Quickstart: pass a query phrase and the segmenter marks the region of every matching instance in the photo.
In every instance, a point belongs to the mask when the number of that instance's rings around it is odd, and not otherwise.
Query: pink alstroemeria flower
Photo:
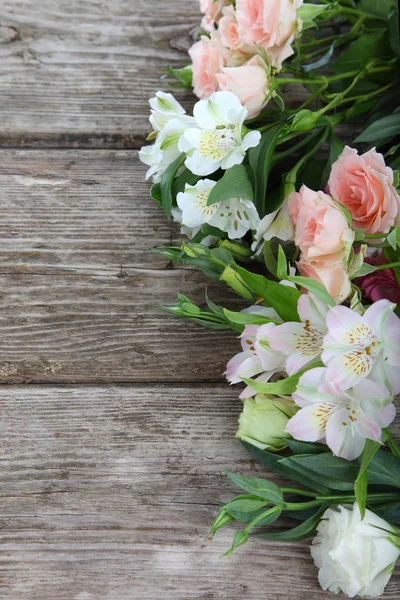
[[[345,390],[355,386],[367,377],[384,385],[395,395],[400,392],[400,320],[393,311],[396,305],[385,299],[376,302],[366,310],[362,316],[349,308],[342,306],[338,306],[330,310],[327,316],[328,334],[324,337],[322,359],[327,368],[326,378],[332,385],[336,385]]]
[[[332,387],[326,382],[327,368],[316,368],[308,371],[301,376],[297,389],[293,396],[293,401],[302,408],[288,423],[286,430],[296,439],[303,441],[315,442],[326,438],[326,443],[334,454],[348,460],[353,460],[362,454],[366,439],[381,441],[382,428],[388,427],[395,417],[396,410],[389,392],[384,386],[369,379],[365,379],[355,387],[346,391],[340,390],[338,386]]]
[[[327,332],[326,318],[328,311],[328,307],[312,294],[304,294],[299,298],[298,305],[298,313],[302,322],[291,322],[285,323],[274,328],[269,334],[269,343],[272,349],[283,354],[287,357],[286,362],[286,372],[291,375],[299,371],[306,365],[317,360],[321,355],[324,336]]]
[[[269,323],[262,325],[248,325],[243,332],[241,336],[241,343],[243,351],[239,353],[228,362],[225,374],[227,379],[232,385],[243,381],[243,378],[251,378],[258,375],[256,381],[263,382],[268,382],[274,374],[284,371],[284,367],[285,357],[269,347],[268,339],[270,332],[277,326],[273,323]],[[254,396],[257,392],[250,387],[248,387],[241,393],[240,398],[248,398]],[[276,316],[276,320],[280,321],[278,315],[273,311]]]

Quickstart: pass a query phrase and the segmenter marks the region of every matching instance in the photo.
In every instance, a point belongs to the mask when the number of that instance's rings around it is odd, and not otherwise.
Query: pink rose
[[[336,207],[331,197],[322,191],[316,192],[303,185],[299,192],[294,192],[289,197],[289,211],[295,230],[295,243],[299,246],[304,260],[310,262],[315,260],[334,263],[347,257],[351,246],[354,240],[354,234],[342,212]]]
[[[218,89],[218,83],[216,75],[221,72],[223,67],[227,64],[227,54],[218,42],[218,39],[211,39],[202,35],[201,39],[190,48],[189,53],[192,60],[193,79],[194,93],[200,98],[207,98]]]
[[[210,32],[213,31],[221,16],[223,7],[230,4],[230,0],[200,0],[200,9],[204,16],[202,22],[202,28],[206,31]]]
[[[301,252],[301,259],[297,266],[301,273],[322,283],[337,302],[342,302],[349,294],[351,290],[349,277],[346,271],[352,245],[354,238],[354,234],[342,212],[338,209],[330,196],[321,191],[316,192],[303,185],[299,192],[290,194],[288,202],[289,211],[295,230],[295,242]]]
[[[223,15],[220,19],[218,29],[222,45],[231,50],[241,54],[248,58],[257,52],[256,46],[246,44],[239,35],[239,27],[236,16],[235,10],[233,6],[228,6],[223,8]]]
[[[400,305],[400,287],[395,275],[394,270],[389,268],[376,271],[365,276],[356,279],[355,284],[361,288],[365,298],[374,302],[385,299],[397,304]],[[376,266],[387,264],[385,258],[381,252],[374,257],[366,258],[364,262]]]
[[[237,67],[226,67],[222,68],[222,73],[217,74],[216,78],[219,84],[219,89],[233,92],[238,97],[242,104],[248,111],[248,118],[252,118],[258,115],[266,103],[265,98],[269,91],[270,84],[270,80],[266,65],[260,56],[253,56],[245,65]]]
[[[256,44],[265,49],[271,60],[272,65],[280,69],[284,59],[294,53],[290,46],[299,27],[297,12],[304,0],[236,0],[236,16],[238,23],[239,37],[247,44],[252,45]]]
[[[333,164],[328,184],[331,195],[352,213],[354,227],[362,230],[366,233],[387,233],[393,225],[400,225],[400,198],[393,185],[393,170],[386,166],[382,155],[373,149],[360,156],[355,148],[345,147],[337,161]]]

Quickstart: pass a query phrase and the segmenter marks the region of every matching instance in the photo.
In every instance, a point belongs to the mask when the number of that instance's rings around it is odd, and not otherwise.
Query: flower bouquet
[[[238,333],[242,349],[228,363],[225,375],[231,385],[241,384],[243,408],[236,436],[257,461],[294,483],[282,488],[267,480],[226,473],[243,493],[221,505],[210,535],[235,522],[240,524],[227,555],[246,542],[251,534],[271,540],[293,541],[314,536],[311,550],[323,589],[355,596],[379,596],[384,590],[400,554],[400,447],[389,429],[395,417],[394,396],[400,392],[400,228],[399,168],[400,164],[400,116],[398,98],[400,46],[398,12],[396,0],[319,0],[310,4],[299,0],[201,0],[202,33],[189,52],[192,63],[169,72],[174,84],[192,88],[199,98],[190,117],[171,94],[159,91],[150,101],[152,132],[140,155],[153,181],[151,196],[178,223],[187,239],[178,247],[160,246],[153,250],[171,260],[187,264],[228,285],[242,298],[243,308],[239,313],[217,305],[206,295],[204,308],[179,293],[177,305],[163,308],[173,315],[213,329],[231,329]],[[293,525],[285,530],[269,526],[282,516]]]

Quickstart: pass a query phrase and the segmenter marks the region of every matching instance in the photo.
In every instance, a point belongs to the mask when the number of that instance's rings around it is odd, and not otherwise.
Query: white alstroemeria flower
[[[161,131],[170,120],[175,117],[182,117],[185,115],[186,111],[174,97],[172,94],[158,91],[155,97],[151,98],[149,102],[151,109],[151,115],[149,119],[155,132]],[[186,117],[187,119],[191,119],[191,117]]]
[[[169,120],[157,136],[154,144],[142,147],[139,153],[139,157],[142,162],[150,167],[146,175],[146,179],[153,177],[154,182],[160,181],[161,177],[168,167],[179,157],[181,153],[178,147],[178,142],[181,136],[193,122],[177,117]]]
[[[181,234],[186,236],[190,241],[194,238],[201,229],[201,226],[195,227],[192,228],[182,224],[182,213],[181,209],[177,207],[173,207],[171,210],[171,214],[175,222],[181,224],[181,228],[180,230]],[[203,246],[211,247],[217,242],[218,238],[209,234],[200,241]]]
[[[286,370],[289,375],[293,375],[307,365],[318,360],[321,355],[324,336],[327,331],[326,318],[328,311],[328,307],[315,296],[311,293],[300,296],[298,303],[298,313],[302,322],[288,322],[278,326],[272,331],[269,337],[269,341],[270,345],[274,350],[283,354],[287,357],[286,364]]]
[[[384,589],[390,578],[400,553],[398,538],[394,536],[395,530],[390,524],[367,509],[363,520],[357,503],[352,506],[347,505],[329,508],[325,511],[317,528],[318,533],[314,539],[311,551],[315,564],[319,570],[318,579],[323,590],[328,590],[337,594],[341,591],[352,599],[356,596],[375,598],[383,594]]]
[[[225,374],[227,379],[232,385],[240,382],[245,378],[250,378],[258,376],[255,381],[260,382],[268,382],[275,373],[284,372],[284,365],[285,359],[284,355],[273,350],[268,343],[269,335],[276,326],[273,322],[262,325],[248,325],[244,330],[241,336],[242,351],[235,356],[228,362]],[[257,392],[249,386],[239,395],[241,399],[254,396]],[[281,322],[280,318],[274,310],[270,308],[270,315],[267,317],[276,322]],[[260,314],[267,316],[265,312]]]
[[[284,241],[294,240],[294,229],[291,218],[289,213],[287,201],[285,200],[281,207],[277,210],[267,215],[260,221],[254,236],[254,242],[251,249],[257,254],[261,252],[265,241],[268,241],[274,237]]]
[[[361,315],[344,306],[337,306],[329,311],[327,318],[327,334],[324,338],[322,360],[327,367],[327,379],[331,384],[339,386],[345,390],[360,383],[364,378],[368,377],[384,385],[395,395],[400,392],[400,320],[394,312],[395,305],[384,299],[376,302]]]
[[[198,181],[193,187],[186,183],[185,192],[180,192],[177,196],[177,202],[178,206],[182,211],[182,223],[186,226],[192,228],[200,227],[206,223],[223,231],[227,232],[230,239],[240,239],[250,230],[255,230],[259,221],[258,213],[252,201],[244,199],[234,198],[215,203],[211,205],[207,205],[208,199],[211,191],[217,182],[207,179],[203,179]]]
[[[236,95],[228,91],[214,92],[208,99],[198,101],[194,108],[194,116],[197,126],[184,132],[179,142],[179,150],[187,154],[185,165],[192,173],[205,176],[213,173],[220,168],[227,169],[242,162],[248,149],[259,144],[261,137],[260,131],[253,131],[243,135],[242,131],[243,125],[248,113]]]
[[[322,367],[309,370],[301,376],[296,391],[293,395],[293,400],[302,409],[288,422],[287,431],[296,439],[309,442],[314,442],[326,439],[326,443],[335,455],[350,460],[354,460],[361,455],[365,446],[366,440],[380,441],[382,436],[382,429],[388,427],[395,418],[396,411],[390,392],[383,386],[371,380],[365,379],[353,388],[343,391],[337,386],[332,386],[326,381],[327,367]]]

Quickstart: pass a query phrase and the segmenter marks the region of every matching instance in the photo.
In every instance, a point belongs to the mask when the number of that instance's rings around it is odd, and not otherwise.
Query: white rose
[[[372,512],[367,510],[363,521],[358,505],[354,503],[353,507],[348,505],[326,510],[317,528],[318,533],[313,542],[311,553],[315,563],[319,570],[318,579],[323,590],[328,590],[338,594],[341,590],[350,598],[357,596],[374,598],[382,595],[393,571],[400,552],[399,548],[395,544],[400,545],[400,539],[393,536],[394,528]]]

